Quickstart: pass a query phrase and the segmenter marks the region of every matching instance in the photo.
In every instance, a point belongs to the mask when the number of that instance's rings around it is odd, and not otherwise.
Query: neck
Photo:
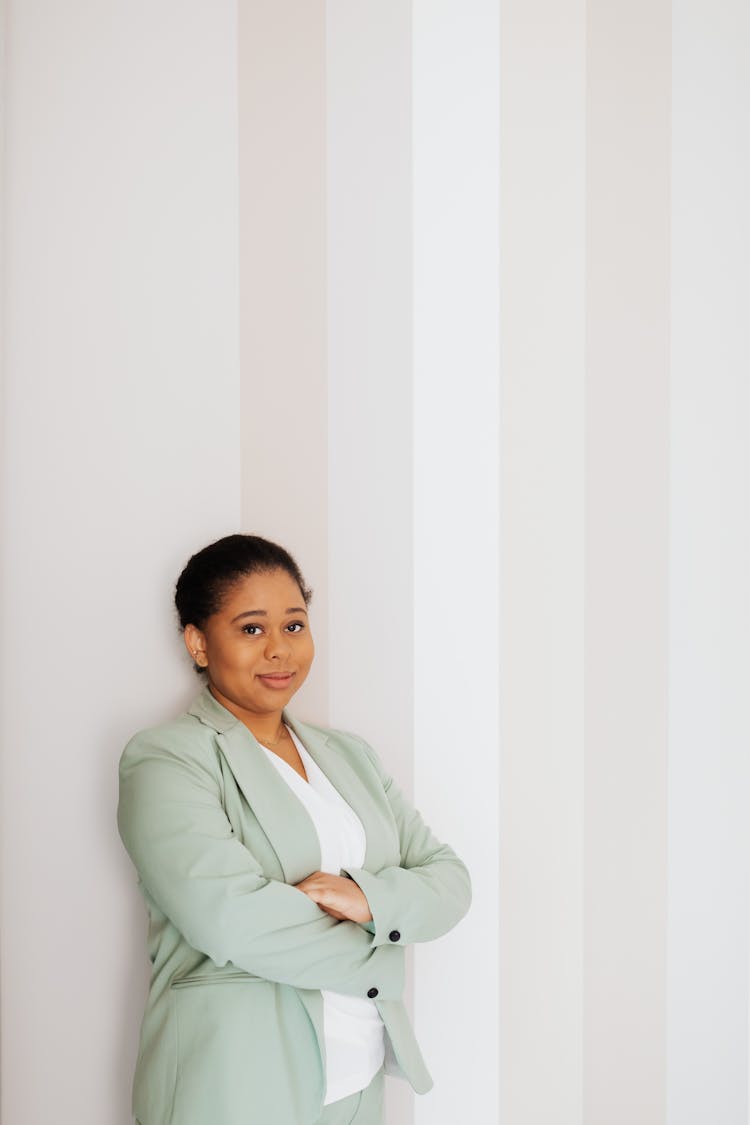
[[[211,693],[222,705],[239,719],[250,731],[259,742],[267,744],[275,742],[283,731],[283,709],[260,713],[250,712],[228,699],[211,684],[208,685]]]

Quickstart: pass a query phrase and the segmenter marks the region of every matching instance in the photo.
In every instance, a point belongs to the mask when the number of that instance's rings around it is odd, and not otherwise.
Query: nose
[[[271,630],[267,635],[267,640],[265,653],[267,658],[274,659],[282,659],[290,652],[290,645],[288,635],[282,632],[278,632]]]

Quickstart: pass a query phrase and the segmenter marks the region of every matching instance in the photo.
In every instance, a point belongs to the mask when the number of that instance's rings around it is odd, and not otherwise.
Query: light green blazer
[[[342,871],[356,881],[368,899],[373,922],[336,921],[294,885],[321,866],[318,836],[309,815],[245,725],[216,701],[206,685],[187,712],[168,722],[135,734],[120,758],[119,832],[138,873],[149,916],[150,988],[142,1025],[133,1092],[133,1111],[141,1125],[309,1125],[321,1114],[326,1084],[321,988],[374,999],[386,1027],[386,1072],[405,1078],[419,1094],[433,1086],[403,1004],[405,946],[434,939],[450,930],[468,910],[472,893],[467,869],[449,846],[439,841],[384,770],[372,748],[356,735],[302,723],[285,712],[284,718],[325,774],[360,817],[367,835],[364,867]]]

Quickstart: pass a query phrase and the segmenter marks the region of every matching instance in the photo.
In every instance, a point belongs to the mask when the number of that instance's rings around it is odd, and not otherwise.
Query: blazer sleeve
[[[307,989],[328,989],[363,998],[375,988],[380,999],[400,999],[404,982],[404,950],[382,948],[357,922],[336,920],[294,886],[266,877],[252,853],[236,838],[221,802],[221,780],[211,767],[210,757],[175,748],[166,737],[146,731],[131,738],[120,759],[118,819],[119,833],[148,894],[192,947],[208,955],[220,967],[230,962],[242,970],[265,979]]]
[[[402,945],[432,940],[452,929],[468,911],[471,901],[471,880],[466,866],[448,845],[439,841],[424,822],[420,814],[404,796],[392,778],[387,774],[372,747],[356,736],[357,740],[375,768],[388,800],[397,827],[400,844],[400,865],[386,867],[375,874],[361,868],[341,869],[360,886],[368,901],[373,921],[365,925],[379,948],[393,943]]]

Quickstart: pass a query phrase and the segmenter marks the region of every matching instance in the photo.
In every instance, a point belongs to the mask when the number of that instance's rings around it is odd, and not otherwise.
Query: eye
[[[254,624],[247,624],[242,626],[242,631],[245,632],[248,630],[261,630],[261,626]],[[255,633],[251,633],[247,635],[253,635],[251,636],[258,635]]]
[[[292,622],[288,627],[289,631],[293,630],[296,632],[302,631],[305,627],[304,622]]]

